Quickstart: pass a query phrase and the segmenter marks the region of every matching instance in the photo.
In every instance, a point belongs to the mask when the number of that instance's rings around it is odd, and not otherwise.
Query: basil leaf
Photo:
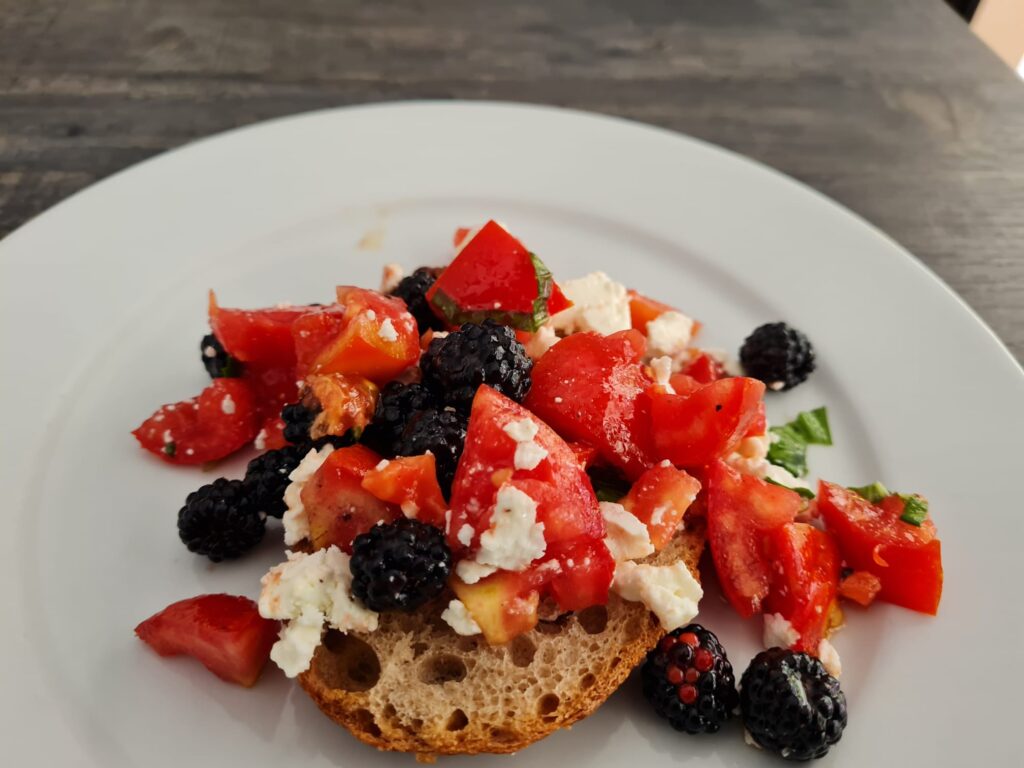
[[[860,487],[850,487],[849,490],[853,491],[865,499],[874,504],[878,503],[884,498],[890,495],[888,489],[880,482],[877,481],[869,485]]]
[[[920,527],[928,515],[928,504],[927,500],[916,494],[897,494],[904,502],[904,511],[900,518],[903,521],[909,524]]]
[[[612,502],[618,502],[630,491],[630,484],[622,477],[612,470],[601,468],[591,468],[588,473],[596,495],[599,501]]]
[[[792,424],[803,437],[808,444],[832,445],[832,438],[826,408],[820,407],[811,411],[800,412]]]
[[[791,487],[783,484],[769,477],[764,477],[765,481],[770,484],[785,488],[794,491],[804,498],[811,500],[815,499],[816,495],[812,489],[800,486]]]
[[[175,457],[177,448],[175,442],[169,442],[164,444],[163,451],[166,455],[170,457]]]
[[[782,467],[795,476],[800,477],[807,475],[806,451],[807,447],[807,441],[791,423],[780,427],[773,427],[769,430],[775,437],[768,447],[767,458],[770,463]]]

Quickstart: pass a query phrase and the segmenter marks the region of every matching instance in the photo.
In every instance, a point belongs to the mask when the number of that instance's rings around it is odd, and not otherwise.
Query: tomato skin
[[[650,441],[649,399],[646,395],[650,382],[639,363],[646,345],[644,337],[635,330],[627,330],[604,337],[595,333],[575,333],[563,339],[544,354],[535,364],[531,375],[533,383],[524,404],[568,440],[589,444],[595,448],[603,460],[620,469],[633,481],[654,463]]]
[[[771,583],[771,568],[764,551],[764,541],[767,533],[793,521],[804,506],[801,497],[794,491],[768,483],[753,476],[741,474],[720,460],[716,460],[708,467],[706,509],[708,538],[719,580],[726,597],[741,616],[747,618],[761,611]]]
[[[214,292],[210,290],[208,311],[210,325],[215,335],[229,355],[244,363],[261,363],[269,366],[284,367],[293,366],[296,360],[291,331],[292,324],[301,316],[309,311],[309,306],[293,306],[248,310],[223,308],[218,305]]]
[[[520,405],[487,386],[480,386],[473,401],[465,444],[452,487],[451,500],[451,522],[448,533],[449,545],[457,556],[467,548],[458,538],[458,532],[468,523],[478,534],[489,527],[491,511],[500,485],[509,482],[532,497],[538,506],[537,515],[545,524],[545,539],[549,542],[583,535],[604,538],[604,525],[591,484],[571,448],[548,426]],[[504,432],[505,425],[525,418],[535,421],[538,431],[533,441],[548,453],[533,470],[515,469],[516,442]]]
[[[653,394],[651,398],[651,420],[658,427],[653,431],[657,459],[667,459],[677,466],[694,467],[705,465],[724,455],[748,432],[760,413],[760,405],[765,389],[764,383],[751,378],[735,377],[716,381],[706,385],[688,395]]]
[[[428,454],[406,457],[396,457],[382,466],[377,465],[362,477],[361,486],[379,499],[400,507],[404,513],[425,523],[443,528],[445,523],[445,514],[448,508],[437,480],[435,456]]]
[[[873,602],[881,588],[881,581],[877,576],[867,571],[856,571],[841,580],[838,592],[842,597],[853,601],[864,607],[868,607]]]
[[[792,648],[817,656],[820,642],[826,637],[830,619],[835,607],[839,583],[840,558],[837,546],[831,534],[804,523],[788,523],[767,532],[764,547],[765,555],[773,565],[770,591],[764,603],[764,613],[778,613],[788,620],[800,636]]]
[[[302,489],[301,496],[309,521],[311,543],[316,550],[334,545],[351,554],[353,539],[380,521],[391,522],[402,515],[396,507],[381,500],[362,487],[363,478],[380,463],[381,457],[361,444],[334,450]]]
[[[248,444],[255,437],[257,426],[254,395],[249,384],[240,378],[217,378],[198,396],[189,400],[163,406],[132,432],[143,448],[170,464],[193,465],[224,458]]]
[[[940,542],[933,522],[927,517],[919,527],[899,520],[904,504],[897,496],[890,496],[877,506],[849,489],[824,481],[819,484],[818,508],[829,529],[835,536],[844,559],[851,568],[873,574],[880,582],[877,599],[931,615],[936,615],[941,598],[943,578]]]
[[[302,377],[314,370],[321,352],[342,333],[345,321],[345,308],[337,303],[320,307],[311,308],[294,322],[291,329],[292,340],[297,362],[297,373]]]
[[[673,537],[687,510],[692,504],[701,488],[700,482],[684,471],[659,464],[646,471],[634,484],[620,503],[630,512],[647,525],[652,543],[657,551],[662,549]]]
[[[551,579],[549,586],[552,595],[562,610],[577,611],[596,605],[606,605],[609,591],[614,576],[615,564],[614,559],[603,541],[590,538],[583,538],[558,543],[551,546],[546,554],[548,560],[558,562],[561,568]]]
[[[209,594],[191,598],[174,603],[139,624],[135,629],[135,634],[161,656],[189,655],[197,659],[221,679],[247,687],[254,685],[269,658],[271,646],[278,640],[279,622],[261,618],[256,603],[248,598],[223,594]]]
[[[547,308],[550,317],[560,312],[573,306],[573,304],[564,293],[557,283],[553,282],[551,295],[548,301]]]
[[[669,378],[670,385],[675,393],[680,396],[686,396],[691,394],[701,388],[704,385],[696,379],[683,373],[675,373]]]

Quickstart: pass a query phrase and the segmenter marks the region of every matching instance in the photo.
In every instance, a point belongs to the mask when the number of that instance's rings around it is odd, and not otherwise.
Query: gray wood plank
[[[986,319],[1021,360],[1024,349],[1024,85],[981,44],[940,0],[902,0],[896,4],[858,0],[729,0],[672,3],[661,0],[528,0],[516,3],[449,0],[368,3],[328,0],[0,0],[0,236],[81,187],[148,156],[198,137],[266,118],[322,107],[403,98],[490,98],[565,105],[634,118],[682,131],[749,155],[816,187],[878,225],[934,269]]]

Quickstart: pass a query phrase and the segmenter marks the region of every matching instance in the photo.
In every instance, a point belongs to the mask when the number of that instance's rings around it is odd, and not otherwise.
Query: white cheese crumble
[[[726,457],[725,461],[740,472],[763,479],[769,479],[785,487],[794,488],[798,487],[807,488],[811,487],[807,480],[796,477],[784,468],[770,463],[766,458],[771,441],[771,436],[767,433],[763,435],[745,437],[731,454]]]
[[[326,445],[318,451],[312,448],[289,475],[290,484],[286,488],[284,493],[285,511],[282,518],[285,545],[291,546],[307,538],[310,534],[309,521],[301,497],[302,490],[306,483],[320,468],[334,449],[332,445]]]
[[[449,602],[448,607],[442,612],[441,617],[458,635],[469,636],[479,634],[483,631],[460,600],[454,599]]]
[[[404,276],[404,269],[398,264],[391,263],[385,265],[383,268],[380,290],[381,293],[388,294],[396,288]]]
[[[530,338],[526,345],[527,354],[535,361],[541,357],[560,340],[550,323],[546,323],[539,328]]]
[[[632,328],[628,293],[625,286],[612,280],[603,272],[595,272],[583,277],[565,282],[560,286],[573,305],[552,317],[550,323],[553,329],[570,333],[577,331],[593,331],[605,335]]]
[[[224,397],[221,402],[221,409],[224,414],[229,415],[233,415],[236,411],[236,404],[230,394]]]
[[[670,356],[665,355],[654,359],[650,363],[656,384],[664,388],[667,394],[676,394],[670,382],[670,377],[672,373],[673,361]]]
[[[456,537],[459,542],[464,546],[469,547],[473,539],[474,529],[471,525],[467,523],[462,526],[459,530]]]
[[[504,426],[503,431],[516,442],[516,448],[514,456],[514,468],[521,470],[531,470],[536,468],[544,458],[548,457],[548,451],[534,441],[539,429],[537,423],[528,417],[519,420],[510,422]]]
[[[612,589],[624,599],[641,602],[656,615],[665,630],[670,631],[688,623],[698,614],[698,604],[703,595],[701,586],[692,575],[684,562],[679,561],[671,565],[657,566],[626,561],[616,565]]]
[[[260,614],[264,618],[288,621],[271,650],[271,659],[291,678],[308,669],[325,624],[342,632],[371,632],[378,628],[378,614],[359,604],[351,594],[352,577],[349,557],[335,546],[309,553],[287,552],[288,561],[272,568],[261,580],[262,587],[258,605]]]
[[[655,319],[648,322],[646,327],[648,346],[648,353],[653,356],[672,356],[677,355],[684,351],[690,342],[693,328],[693,320],[679,312],[672,310],[662,313]]]
[[[390,464],[390,460],[387,459],[383,459],[375,465],[375,470],[379,471],[383,470]]]
[[[521,571],[545,553],[544,524],[536,521],[537,503],[527,494],[511,485],[505,484],[498,491],[488,530],[484,531],[479,538],[479,548],[474,558],[462,560],[455,569],[459,577],[469,585],[497,570]]]
[[[655,552],[651,542],[647,526],[619,503],[601,501],[599,506],[606,525],[606,534],[605,543],[616,562],[643,558]]]
[[[376,312],[372,309],[366,309],[365,315],[368,320],[373,321],[376,319]]]
[[[204,347],[203,352],[204,356],[208,358],[215,358],[217,355],[217,351],[212,345],[208,345]]]
[[[799,634],[787,619],[778,613],[764,615],[763,645],[767,648],[779,647],[784,648],[790,648],[799,638]]]
[[[253,444],[255,449],[261,451],[266,450],[266,442],[268,435],[266,428],[262,428],[254,440]]]
[[[826,639],[822,639],[819,644],[818,651],[818,657],[828,673],[834,677],[839,678],[842,673],[842,666],[840,657],[834,646]]]
[[[378,331],[379,337],[385,341],[392,342],[396,342],[398,339],[398,334],[390,318],[386,318],[382,323]]]

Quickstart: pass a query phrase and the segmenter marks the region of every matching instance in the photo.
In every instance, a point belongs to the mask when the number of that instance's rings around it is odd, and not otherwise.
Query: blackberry
[[[294,470],[313,447],[309,442],[301,444],[286,446],[280,449],[267,451],[249,462],[243,482],[251,504],[266,515],[277,518],[281,518],[286,508],[283,498],[284,491],[290,483],[288,476]]]
[[[452,557],[442,529],[411,519],[402,518],[392,523],[377,525],[354,539],[350,564],[353,578],[352,585],[353,594],[372,610],[380,612],[393,610],[408,611],[415,610],[443,591],[451,571]]]
[[[436,281],[439,270],[425,267],[417,268],[411,275],[404,277],[392,291],[391,295],[401,298],[416,321],[420,335],[424,333],[429,329],[443,330],[445,326],[442,320],[436,316],[426,298],[426,294]]]
[[[363,433],[361,441],[382,455],[390,457],[395,455],[400,438],[410,419],[418,412],[439,406],[437,400],[428,388],[418,383],[406,384],[391,382],[381,390],[374,417]]]
[[[647,656],[641,671],[643,692],[658,714],[667,719],[675,730],[692,734],[716,732],[733,714],[739,702],[733,669],[723,648],[715,635],[698,624],[691,624],[667,634]]]
[[[464,446],[469,418],[462,413],[449,409],[440,410],[430,409],[416,414],[406,426],[396,446],[396,455],[413,456],[420,455],[429,450],[435,457],[437,479],[446,499],[450,497],[451,487]]]
[[[207,557],[214,562],[238,557],[259,543],[263,537],[265,529],[265,519],[251,502],[243,481],[221,478],[189,494],[184,505],[178,515],[178,530],[180,538],[190,551]]]
[[[815,369],[815,352],[808,338],[801,332],[782,322],[763,325],[754,330],[745,340],[740,350],[740,361],[747,374],[762,381],[772,390],[788,390],[805,381]]]
[[[310,430],[318,412],[299,402],[283,406],[281,417],[285,424],[283,435],[286,440],[293,444],[302,444],[310,442]]]
[[[240,376],[242,371],[242,364],[228,354],[214,334],[207,334],[202,338],[200,346],[201,359],[205,368],[212,379],[221,378],[232,378]]]
[[[522,401],[530,389],[532,362],[522,344],[517,340],[513,329],[486,319],[482,324],[466,323],[460,329],[441,338],[432,340],[421,361],[424,382],[447,404],[468,412],[477,388],[484,383],[516,401]]]
[[[819,660],[809,655],[779,648],[773,648],[757,654],[741,678],[741,708],[746,728],[752,737],[760,746],[791,760],[804,761],[824,756],[832,745],[838,742],[847,723],[846,700],[838,681],[827,673]]]

